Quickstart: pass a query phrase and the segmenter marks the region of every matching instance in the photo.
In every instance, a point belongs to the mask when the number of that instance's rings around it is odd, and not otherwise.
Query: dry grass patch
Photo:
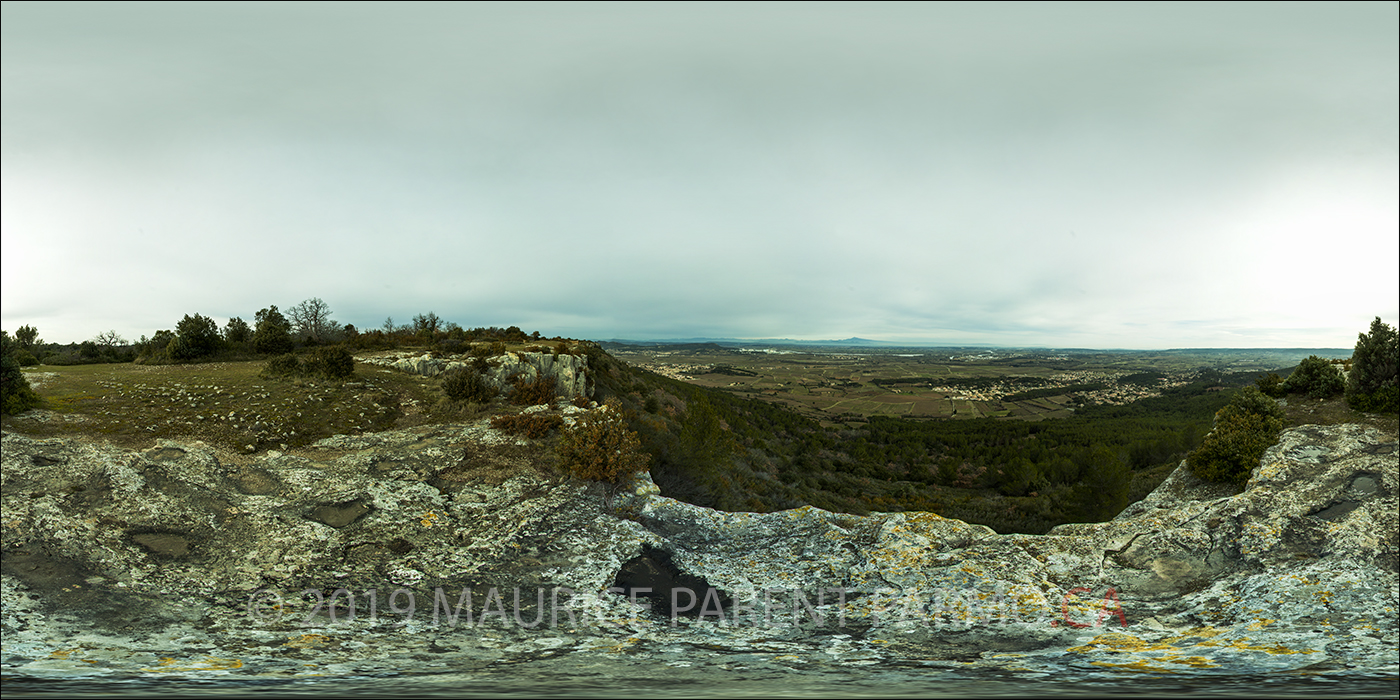
[[[402,428],[433,421],[431,390],[421,378],[360,366],[356,375],[344,381],[312,379],[267,379],[260,376],[266,361],[157,366],[118,364],[42,367],[41,372],[52,373],[36,390],[48,409],[57,413],[59,420],[44,420],[42,412],[4,418],[4,428],[38,436],[89,436],[134,448],[144,448],[159,438],[201,440],[214,446],[239,451],[301,446],[334,434],[352,434]]]

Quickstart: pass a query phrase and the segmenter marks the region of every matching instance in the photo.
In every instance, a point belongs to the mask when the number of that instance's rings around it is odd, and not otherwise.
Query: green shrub
[[[1261,392],[1269,397],[1281,398],[1288,394],[1284,387],[1284,379],[1277,374],[1272,372],[1256,380],[1256,385]]]
[[[261,372],[261,376],[269,378],[296,376],[303,374],[304,368],[298,358],[292,352],[272,357]]]
[[[511,396],[512,403],[519,405],[541,405],[551,403],[556,396],[556,379],[552,376],[540,375],[533,381],[527,382],[519,376],[512,379],[514,389]]]
[[[314,349],[304,364],[304,371],[309,374],[313,374],[329,379],[342,379],[352,377],[354,373],[354,359],[350,352],[342,346],[322,346]]]
[[[1319,399],[1332,397],[1343,393],[1345,387],[1343,378],[1339,370],[1328,360],[1313,355],[1302,361],[1282,384],[1283,389],[1290,394],[1305,394],[1310,397]]]
[[[499,415],[491,418],[491,426],[508,434],[515,435],[522,435],[529,438],[540,438],[563,426],[563,418],[556,415]]]
[[[42,401],[33,391],[22,371],[16,357],[17,352],[23,351],[20,344],[12,340],[8,334],[0,330],[0,413],[7,415],[17,414],[39,405]],[[22,331],[28,327],[21,327]]]
[[[557,449],[561,459],[561,465],[568,473],[580,478],[617,484],[625,478],[648,469],[651,457],[643,451],[638,434],[627,428],[622,416],[621,402],[610,398],[605,407],[589,412],[564,431]]]
[[[489,384],[481,374],[474,369],[464,368],[456,368],[444,373],[442,380],[443,389],[449,399],[456,401],[466,401],[472,403],[486,403],[492,400],[499,392],[495,387]]]
[[[1214,430],[1207,435],[1200,446],[1187,456],[1187,463],[1194,474],[1205,480],[1237,484],[1246,482],[1268,448],[1274,444],[1283,427],[1283,413],[1274,400],[1264,395],[1255,387],[1245,387],[1232,398],[1229,404],[1216,413]]]
[[[1400,362],[1400,337],[1395,329],[1376,317],[1372,323],[1369,334],[1359,334],[1352,358],[1352,369],[1347,379],[1346,394],[1348,404],[1354,409],[1364,411],[1394,413],[1400,410],[1400,375],[1396,374]]]

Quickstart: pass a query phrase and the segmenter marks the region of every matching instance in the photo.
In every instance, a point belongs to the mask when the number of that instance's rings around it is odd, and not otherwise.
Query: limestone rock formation
[[[1182,466],[1156,491],[1109,522],[1061,526],[1045,536],[1009,535],[928,513],[876,513],[863,518],[806,508],[766,514],[720,512],[664,498],[645,475],[620,492],[568,480],[545,469],[546,446],[501,435],[483,422],[323,440],[307,450],[251,457],[218,453],[204,444],[163,441],[141,452],[72,439],[3,437],[3,668],[7,677],[269,676],[459,673],[598,673],[599,664],[617,663],[673,680],[729,673],[734,665],[785,684],[855,669],[911,681],[984,675],[1069,682],[1126,677],[1281,678],[1394,679],[1397,662],[1397,445],[1373,429],[1352,425],[1300,427],[1285,432],[1238,494],[1199,482]]]
[[[569,398],[593,396],[593,387],[586,356],[535,352],[509,352],[486,360],[486,368],[480,372],[489,384],[502,392],[510,392],[515,381],[532,382],[542,376],[555,378],[557,395]],[[468,356],[435,357],[430,354],[406,355],[384,358],[362,358],[362,362],[384,366],[408,373],[431,377],[453,369],[473,367]]]

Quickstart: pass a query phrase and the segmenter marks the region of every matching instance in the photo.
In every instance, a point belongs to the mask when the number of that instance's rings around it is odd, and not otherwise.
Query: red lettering
[[[1089,627],[1089,625],[1075,622],[1069,619],[1068,602],[1069,597],[1078,593],[1088,593],[1092,591],[1088,588],[1076,587],[1067,592],[1062,599],[1062,617],[1064,622],[1070,626],[1076,628],[1082,628]]]
[[[1098,615],[1096,626],[1102,625],[1104,618],[1115,615],[1119,618],[1122,627],[1128,627],[1125,613],[1119,600],[1115,589],[1111,587],[1107,589],[1103,599],[1103,606]],[[1113,603],[1113,608],[1111,613],[1108,604],[1111,599]]]

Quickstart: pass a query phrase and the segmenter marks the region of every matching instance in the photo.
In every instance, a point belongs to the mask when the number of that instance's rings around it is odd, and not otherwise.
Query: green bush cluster
[[[557,448],[563,468],[572,475],[584,479],[617,484],[626,478],[648,469],[652,458],[643,450],[638,434],[627,427],[622,415],[622,404],[616,399],[609,399],[604,408],[590,412],[564,431]]]
[[[1342,373],[1327,359],[1312,355],[1301,362],[1280,386],[1286,394],[1305,394],[1311,398],[1324,399],[1342,394],[1345,388]]]
[[[1347,379],[1346,394],[1348,405],[1357,410],[1373,412],[1395,413],[1400,411],[1400,376],[1396,373],[1400,364],[1400,337],[1395,329],[1376,317],[1372,323],[1368,334],[1359,334],[1352,358],[1352,369]]]
[[[297,376],[330,379],[344,379],[354,376],[354,358],[343,346],[318,346],[303,359],[292,353],[288,353],[276,356],[270,360],[262,372],[262,376],[272,378]]]
[[[474,368],[456,368],[444,373],[442,380],[442,387],[448,398],[455,401],[463,401],[471,403],[488,403],[499,393],[497,388],[493,386]]]
[[[1216,413],[1214,430],[1208,434],[1199,447],[1187,456],[1187,463],[1193,473],[1204,480],[1236,484],[1245,483],[1267,449],[1275,443],[1284,423],[1282,411],[1274,400],[1266,396],[1255,387],[1246,387],[1237,393],[1226,406]]]

